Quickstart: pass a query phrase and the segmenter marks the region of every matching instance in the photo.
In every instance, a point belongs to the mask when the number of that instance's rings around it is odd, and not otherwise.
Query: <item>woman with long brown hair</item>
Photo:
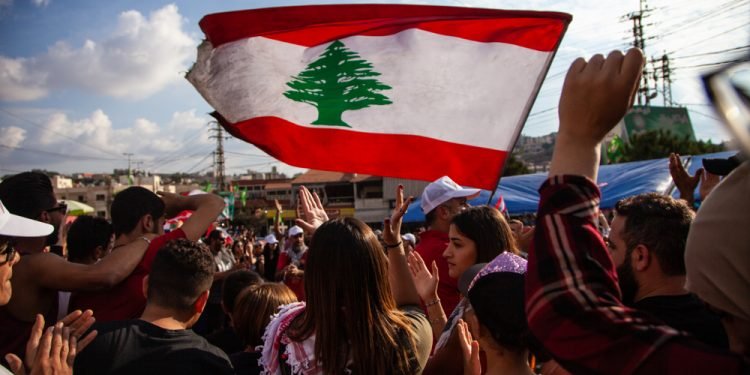
[[[403,201],[403,188],[399,187],[397,194],[397,205],[391,218],[386,220],[383,235],[385,250],[369,226],[354,218],[340,218],[328,221],[319,198],[302,187],[300,191],[301,204],[306,220],[297,222],[308,231],[314,231],[309,251],[305,279],[306,304],[301,303],[284,306],[267,328],[261,362],[269,374],[299,373],[310,374],[338,374],[348,372],[355,374],[420,374],[429,353],[432,337],[425,315],[418,306],[419,297],[410,276],[400,235],[401,219],[410,200]]]

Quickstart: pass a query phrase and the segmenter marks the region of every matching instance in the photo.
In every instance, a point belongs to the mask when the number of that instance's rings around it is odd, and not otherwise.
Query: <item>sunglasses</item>
[[[15,244],[13,240],[8,239],[4,243],[0,244],[0,259],[3,259],[4,254],[4,260],[0,261],[0,265],[4,265],[14,259],[16,253]]]
[[[67,205],[64,201],[61,201],[57,203],[57,206],[44,210],[49,213],[57,211],[60,211],[66,214],[68,206]]]

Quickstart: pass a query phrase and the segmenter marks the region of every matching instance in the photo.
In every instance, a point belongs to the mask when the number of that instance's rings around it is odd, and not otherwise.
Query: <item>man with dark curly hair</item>
[[[728,345],[726,334],[718,316],[710,312],[702,301],[685,289],[685,277],[686,273],[684,257],[687,237],[694,213],[684,201],[656,193],[645,193],[620,200],[615,207],[615,216],[611,224],[608,246],[617,271],[619,285],[622,293],[623,302],[627,305],[650,313],[674,328],[691,333],[706,344],[726,349]]]
[[[95,325],[99,333],[88,349],[77,358],[75,364],[75,374],[134,374],[159,374],[168,373],[191,374],[234,374],[232,367],[226,354],[190,330],[205,308],[214,274],[214,262],[210,252],[205,245],[185,239],[176,239],[169,242],[156,254],[150,274],[143,280],[143,289],[147,299],[145,310],[139,319],[109,322]]]

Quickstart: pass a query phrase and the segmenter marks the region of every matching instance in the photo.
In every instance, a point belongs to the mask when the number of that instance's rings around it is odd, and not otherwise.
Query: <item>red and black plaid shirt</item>
[[[526,308],[529,325],[533,333],[558,362],[569,371],[575,374],[735,374],[750,372],[742,357],[710,348],[643,313],[622,305],[615,268],[602,238],[595,224],[599,209],[600,191],[592,181],[582,176],[553,176],[540,187],[541,196],[535,235],[529,257],[526,287]]]

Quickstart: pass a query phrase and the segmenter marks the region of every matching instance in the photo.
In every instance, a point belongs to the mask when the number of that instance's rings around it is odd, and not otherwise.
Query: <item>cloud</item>
[[[13,148],[20,146],[26,137],[26,130],[18,127],[12,126],[0,128],[0,135],[1,145]]]
[[[70,119],[67,114],[60,112],[50,115],[37,137],[38,143],[47,149],[51,146],[57,146],[62,149],[73,152],[82,150],[89,151],[93,149],[106,150],[117,155],[126,152],[137,153],[141,159],[153,158],[164,152],[173,152],[181,150],[189,151],[191,146],[208,143],[208,137],[199,137],[195,134],[204,127],[208,119],[195,116],[195,110],[173,113],[171,120],[166,126],[161,126],[155,122],[144,118],[137,118],[131,126],[115,129],[108,115],[98,108],[88,116],[80,119]],[[188,145],[184,141],[189,134],[194,136]],[[91,147],[84,149],[75,143],[84,144]],[[195,130],[186,134],[185,129]]]
[[[23,101],[34,100],[48,95],[48,90],[45,86],[46,74],[38,71],[32,71],[28,68],[29,60],[21,58],[17,59],[12,59],[0,56],[0,100],[9,101]]]
[[[182,81],[188,63],[194,54],[196,42],[183,29],[184,19],[180,14],[176,5],[170,4],[144,17],[140,12],[132,10],[121,13],[118,18],[117,25],[111,34],[98,41],[88,39],[79,47],[74,47],[65,41],[59,41],[49,47],[46,53],[37,57],[12,59],[0,55],[0,100],[13,101],[26,101],[42,98],[52,90],[72,88],[119,98],[140,99],[156,93],[171,83]]]
[[[168,122],[160,124],[147,118],[138,118],[126,127],[115,126],[111,118],[102,110],[98,109],[83,117],[75,118],[61,111],[30,111],[26,113],[36,113],[38,127],[28,127],[29,121],[20,121],[14,126],[0,128],[0,144],[16,147],[23,142],[24,150],[0,150],[3,154],[3,161],[18,168],[35,168],[42,165],[49,169],[69,172],[90,169],[102,171],[123,167],[118,163],[126,163],[123,153],[134,153],[133,160],[143,161],[143,168],[153,171],[163,171],[186,170],[211,152],[214,145],[207,127],[210,118],[197,115],[195,109],[174,112]],[[212,160],[208,158],[202,166],[206,166]],[[8,121],[13,122],[14,117],[8,117]]]
[[[45,8],[46,7],[50,4],[51,0],[31,0],[32,4],[37,7],[41,8]]]

